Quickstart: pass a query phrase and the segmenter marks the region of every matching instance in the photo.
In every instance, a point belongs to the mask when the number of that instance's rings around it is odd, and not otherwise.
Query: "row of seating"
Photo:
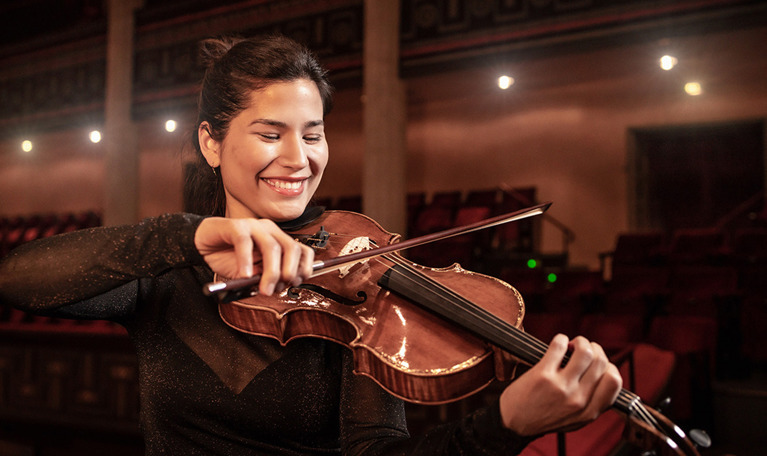
[[[618,235],[614,250],[601,254],[603,268],[620,269],[624,267],[669,264],[700,263],[709,264],[738,263],[742,264],[767,263],[767,227],[759,226],[750,226],[727,231],[717,228],[699,228],[677,229],[669,234],[659,231],[653,231],[622,233]],[[609,266],[606,261],[612,261]]]
[[[4,217],[0,219],[0,257],[4,256],[16,247],[24,243],[59,234],[102,225],[100,214],[94,211],[85,211],[77,213],[49,214],[38,214],[27,216]],[[90,321],[59,319],[43,316],[36,316],[8,307],[0,307],[0,330],[31,331],[43,331],[112,334],[124,334],[124,329],[118,325],[105,321],[98,320]]]
[[[0,331],[10,331],[68,333],[107,334],[126,335],[125,328],[113,322],[102,320],[84,320],[62,319],[45,316],[33,315],[13,308],[0,306]]]
[[[619,321],[627,319],[642,322],[645,335],[653,318],[661,316],[703,318],[714,321],[718,332],[728,336],[729,351],[756,362],[767,362],[767,334],[763,329],[767,324],[767,284],[763,279],[767,266],[754,265],[748,271],[727,265],[719,266],[686,264],[674,266],[637,267],[623,270],[604,281],[599,271],[580,270],[558,271],[555,282],[550,282],[549,271],[514,268],[505,268],[499,277],[517,288],[525,299],[528,314],[551,314],[562,315],[573,321],[585,314],[601,314]]]
[[[460,207],[488,207],[493,214],[505,212],[509,207],[515,208],[529,206],[534,204],[536,191],[535,187],[513,188],[497,188],[462,191],[458,190],[450,191],[439,191],[428,193],[424,191],[407,193],[406,205],[409,216],[417,217],[418,212],[427,207],[440,207],[450,209],[454,215]],[[351,196],[329,197],[320,197],[314,199],[315,204],[324,206],[330,209],[362,212],[362,195],[352,195]]]
[[[714,228],[677,230],[666,237],[660,232],[625,233],[618,236],[608,272],[610,286],[606,295],[605,306],[610,311],[639,306],[645,309],[661,309],[669,313],[681,315],[693,314],[716,318],[720,329],[727,329],[727,343],[739,347],[739,352],[745,359],[765,363],[767,357],[767,295],[767,227],[754,225],[726,231]]]
[[[535,188],[511,189],[494,188],[485,190],[436,192],[428,196],[425,191],[408,194],[407,201],[408,221],[407,236],[412,237],[467,224],[506,212],[510,212],[534,204]],[[101,225],[101,216],[93,210],[81,213],[45,214],[0,218],[0,257],[22,243],[52,235]],[[505,225],[475,236],[462,239],[449,249],[442,245],[439,251],[454,251],[461,245],[459,259],[466,265],[475,258],[474,249],[485,249],[491,241],[510,248],[524,242],[522,234],[526,226],[524,222]],[[331,209],[340,209],[362,212],[361,196],[316,199],[315,203]],[[428,257],[432,252],[425,248],[418,258]]]
[[[733,300],[746,301],[762,301],[767,299],[767,283],[762,279],[767,272],[767,265],[757,265],[739,268],[728,265],[717,266],[694,264],[672,266],[638,267],[622,269],[604,281],[599,271],[581,270],[562,271],[556,275],[556,282],[550,283],[550,271],[538,269],[502,268],[499,278],[512,284],[540,311],[550,311],[574,314],[597,311],[613,314],[641,314],[656,313],[683,314],[716,317],[721,305]]]
[[[43,238],[58,234],[101,225],[101,217],[96,211],[86,211],[78,213],[48,214],[39,214],[28,216],[4,217],[0,219],[0,258],[19,245],[39,238]]]

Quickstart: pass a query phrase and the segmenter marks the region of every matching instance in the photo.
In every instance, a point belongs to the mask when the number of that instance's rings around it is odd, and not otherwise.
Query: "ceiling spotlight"
[[[668,55],[663,55],[659,60],[660,67],[664,70],[668,71],[674,68],[678,62],[678,59],[672,56]]]
[[[96,130],[94,130],[90,132],[89,137],[91,142],[94,143],[98,143],[101,141],[102,137],[100,131]]]
[[[498,77],[498,84],[499,88],[505,90],[507,89],[514,84],[515,81],[512,77],[505,75]]]
[[[21,146],[23,151],[26,152],[30,152],[33,148],[33,143],[29,140],[23,140]]]
[[[175,120],[167,120],[165,123],[165,128],[167,132],[173,132],[176,130],[177,126],[177,124]]]
[[[701,94],[702,92],[702,87],[700,83],[698,82],[689,82],[685,84],[684,89],[687,94],[692,96],[696,96]]]

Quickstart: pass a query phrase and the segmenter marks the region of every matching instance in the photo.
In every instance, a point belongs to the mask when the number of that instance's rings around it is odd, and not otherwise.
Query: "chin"
[[[302,215],[305,209],[306,205],[299,205],[301,206],[284,207],[280,208],[276,208],[272,213],[271,219],[276,222],[283,222],[292,220]]]

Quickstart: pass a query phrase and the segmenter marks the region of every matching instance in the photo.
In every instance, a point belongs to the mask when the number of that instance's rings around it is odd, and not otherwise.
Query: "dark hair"
[[[306,47],[286,37],[277,35],[244,39],[231,37],[203,40],[200,47],[202,62],[206,67],[198,102],[198,114],[191,140],[196,153],[196,164],[187,171],[184,200],[185,210],[203,215],[223,216],[225,212],[225,196],[220,172],[212,171],[201,152],[198,136],[199,125],[204,121],[210,125],[209,135],[221,142],[226,136],[231,120],[248,107],[251,92],[261,89],[274,82],[287,82],[299,79],[308,79],[316,83],[323,105],[323,114],[327,114],[332,106],[332,89],[328,80],[326,71]]]

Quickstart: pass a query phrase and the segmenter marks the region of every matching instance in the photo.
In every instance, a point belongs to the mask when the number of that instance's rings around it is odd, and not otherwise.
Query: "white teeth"
[[[300,188],[302,184],[302,181],[292,182],[273,180],[269,179],[265,179],[266,182],[275,187],[282,189],[296,190]]]

